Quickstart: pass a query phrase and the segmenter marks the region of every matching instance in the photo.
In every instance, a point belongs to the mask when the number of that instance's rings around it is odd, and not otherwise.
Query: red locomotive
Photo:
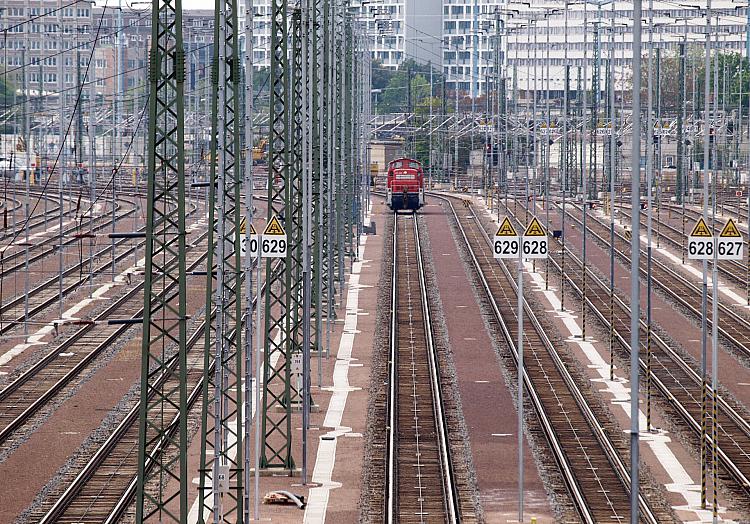
[[[403,158],[392,160],[388,165],[387,180],[387,203],[391,209],[395,211],[402,210],[410,210],[415,211],[424,205],[424,174],[420,162],[413,159]]]

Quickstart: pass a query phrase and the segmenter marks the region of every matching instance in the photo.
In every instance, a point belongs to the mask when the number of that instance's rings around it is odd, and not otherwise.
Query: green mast
[[[241,336],[241,291],[240,226],[241,221],[240,126],[241,73],[238,40],[237,0],[217,0],[215,14],[212,84],[212,115],[209,243],[211,254],[207,274],[206,315],[201,445],[200,506],[199,522],[203,522],[204,513],[212,513],[214,522],[241,522],[243,497],[242,475],[243,451],[241,374],[243,359]],[[213,291],[214,276],[217,287]],[[211,321],[212,310],[216,317]]]
[[[149,138],[144,301],[142,351],[136,517],[136,522],[186,522],[188,513],[187,424],[187,406],[186,375],[186,289],[185,242],[184,99],[185,63],[182,33],[182,2],[152,1],[152,28],[149,73],[150,90],[149,103]],[[166,441],[177,453],[168,456],[153,453],[154,447]],[[177,283],[177,293],[160,294],[164,287]]]

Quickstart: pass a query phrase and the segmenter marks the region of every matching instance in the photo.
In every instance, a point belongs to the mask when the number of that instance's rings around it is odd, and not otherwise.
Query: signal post
[[[524,259],[544,259],[548,257],[549,250],[547,233],[537,218],[533,215],[521,238],[507,216],[503,220],[493,240],[493,253],[495,259],[518,259],[517,286],[518,307],[517,316],[518,325],[517,342],[518,363],[517,394],[518,434],[518,487],[519,495],[518,508],[518,522],[523,522],[524,490],[523,421],[523,398],[524,376],[523,341],[523,307],[524,303],[523,290],[523,267]]]

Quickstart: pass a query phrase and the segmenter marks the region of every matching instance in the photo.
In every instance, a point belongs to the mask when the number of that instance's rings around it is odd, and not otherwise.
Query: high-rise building
[[[396,69],[407,57],[423,62],[441,63],[448,90],[457,89],[481,97],[494,82],[496,60],[500,61],[503,77],[508,79],[508,88],[516,87],[522,95],[531,90],[550,90],[557,95],[564,89],[566,64],[570,69],[571,89],[576,90],[578,69],[586,63],[589,88],[596,58],[602,67],[613,48],[617,84],[624,87],[631,75],[629,68],[632,58],[632,2],[550,0],[542,4],[501,0],[441,0],[437,2],[418,0],[382,0],[367,5],[368,33],[374,37],[373,58],[380,60],[385,67]],[[705,44],[705,2],[675,3],[653,0],[653,47],[674,51],[679,42]],[[747,37],[747,7],[735,5],[731,0],[712,0],[712,35],[719,37],[719,49],[739,52],[745,48]],[[643,44],[644,54],[649,44],[649,4],[644,2]],[[432,50],[425,52],[426,42],[435,42]],[[441,28],[431,23],[440,19]]]

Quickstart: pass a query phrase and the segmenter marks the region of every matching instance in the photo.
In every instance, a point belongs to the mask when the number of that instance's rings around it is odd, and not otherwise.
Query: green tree
[[[7,79],[0,77],[0,107],[4,107],[11,104],[13,100],[13,87]]]
[[[384,67],[381,60],[374,60],[372,63],[372,88],[381,90],[387,87],[388,84],[394,73],[392,69]]]
[[[382,114],[392,112],[408,112],[409,92],[407,86],[411,85],[411,107],[413,111],[430,94],[429,73],[431,64],[420,64],[412,60],[407,60],[402,63],[397,71],[389,71],[387,84],[383,87],[377,87],[373,81],[373,88],[383,89],[378,102],[378,112]],[[379,82],[382,82],[386,75],[384,72],[379,78]]]
[[[746,108],[750,97],[750,73],[748,73],[748,61],[738,53],[731,52],[718,54],[718,99],[719,107],[725,106],[729,110],[736,109],[740,101],[740,93],[742,93],[742,105]],[[654,69],[653,74],[654,89],[657,89],[657,79],[661,78],[659,87],[660,91],[662,112],[673,113],[679,109],[679,85],[680,63],[679,50],[668,52],[662,52],[658,75],[656,56],[653,60]],[[699,46],[690,46],[686,58],[685,88],[688,111],[694,106],[694,111],[704,111],[705,50]],[[643,57],[641,73],[642,95],[645,104],[647,94],[648,54]],[[711,83],[712,96],[717,93],[717,88],[714,84],[714,71],[717,56],[712,58]]]

